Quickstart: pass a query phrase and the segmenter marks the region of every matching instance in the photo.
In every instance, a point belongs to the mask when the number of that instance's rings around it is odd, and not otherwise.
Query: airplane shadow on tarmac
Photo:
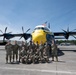
[[[63,51],[58,48],[57,55],[60,56],[64,55],[64,53],[62,52]],[[52,54],[49,50],[49,52],[51,58]]]
[[[58,56],[61,56],[65,54],[62,52],[63,51],[58,48],[58,53],[57,51]]]
[[[63,56],[64,55],[63,51],[58,48],[58,53],[57,51],[58,57],[60,56]],[[59,60],[58,61],[58,62],[65,63],[67,62]]]

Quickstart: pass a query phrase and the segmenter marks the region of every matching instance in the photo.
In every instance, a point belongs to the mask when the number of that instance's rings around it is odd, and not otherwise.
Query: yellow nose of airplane
[[[46,33],[42,30],[35,30],[32,34],[32,39],[35,44],[38,40],[39,45],[41,41],[44,43],[46,42]]]

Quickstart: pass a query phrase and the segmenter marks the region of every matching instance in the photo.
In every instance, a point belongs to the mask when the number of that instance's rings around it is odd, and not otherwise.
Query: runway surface
[[[76,46],[58,46],[59,50],[58,51],[58,60],[60,61],[56,62],[57,61],[52,62],[50,57],[50,63],[46,63],[32,64],[20,64],[22,63],[18,64],[6,64],[5,61],[5,53],[4,46],[0,46],[0,75],[76,75]]]

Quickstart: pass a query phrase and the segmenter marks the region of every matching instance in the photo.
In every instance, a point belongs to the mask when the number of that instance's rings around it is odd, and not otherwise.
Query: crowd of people
[[[47,44],[49,43],[47,41],[44,45],[42,41],[41,41],[39,45],[38,42],[34,43],[32,42],[34,41],[30,41],[29,43],[22,41],[22,44],[20,45],[17,44],[17,41],[14,41],[14,45],[13,46],[9,40],[6,45],[5,44],[6,56],[6,63],[11,62],[9,63],[13,62],[17,62],[18,60],[18,62],[27,64],[36,63],[43,62],[41,63],[48,62],[49,62],[50,55],[52,57],[52,61],[54,61],[54,56],[56,59],[56,61],[58,61],[57,52],[57,45],[56,45],[54,40],[53,39],[51,45]]]

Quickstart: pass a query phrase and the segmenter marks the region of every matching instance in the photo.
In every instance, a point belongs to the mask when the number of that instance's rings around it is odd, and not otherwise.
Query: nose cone
[[[32,39],[35,44],[38,40],[39,45],[41,41],[44,43],[46,42],[46,33],[42,30],[35,30],[32,34]]]

